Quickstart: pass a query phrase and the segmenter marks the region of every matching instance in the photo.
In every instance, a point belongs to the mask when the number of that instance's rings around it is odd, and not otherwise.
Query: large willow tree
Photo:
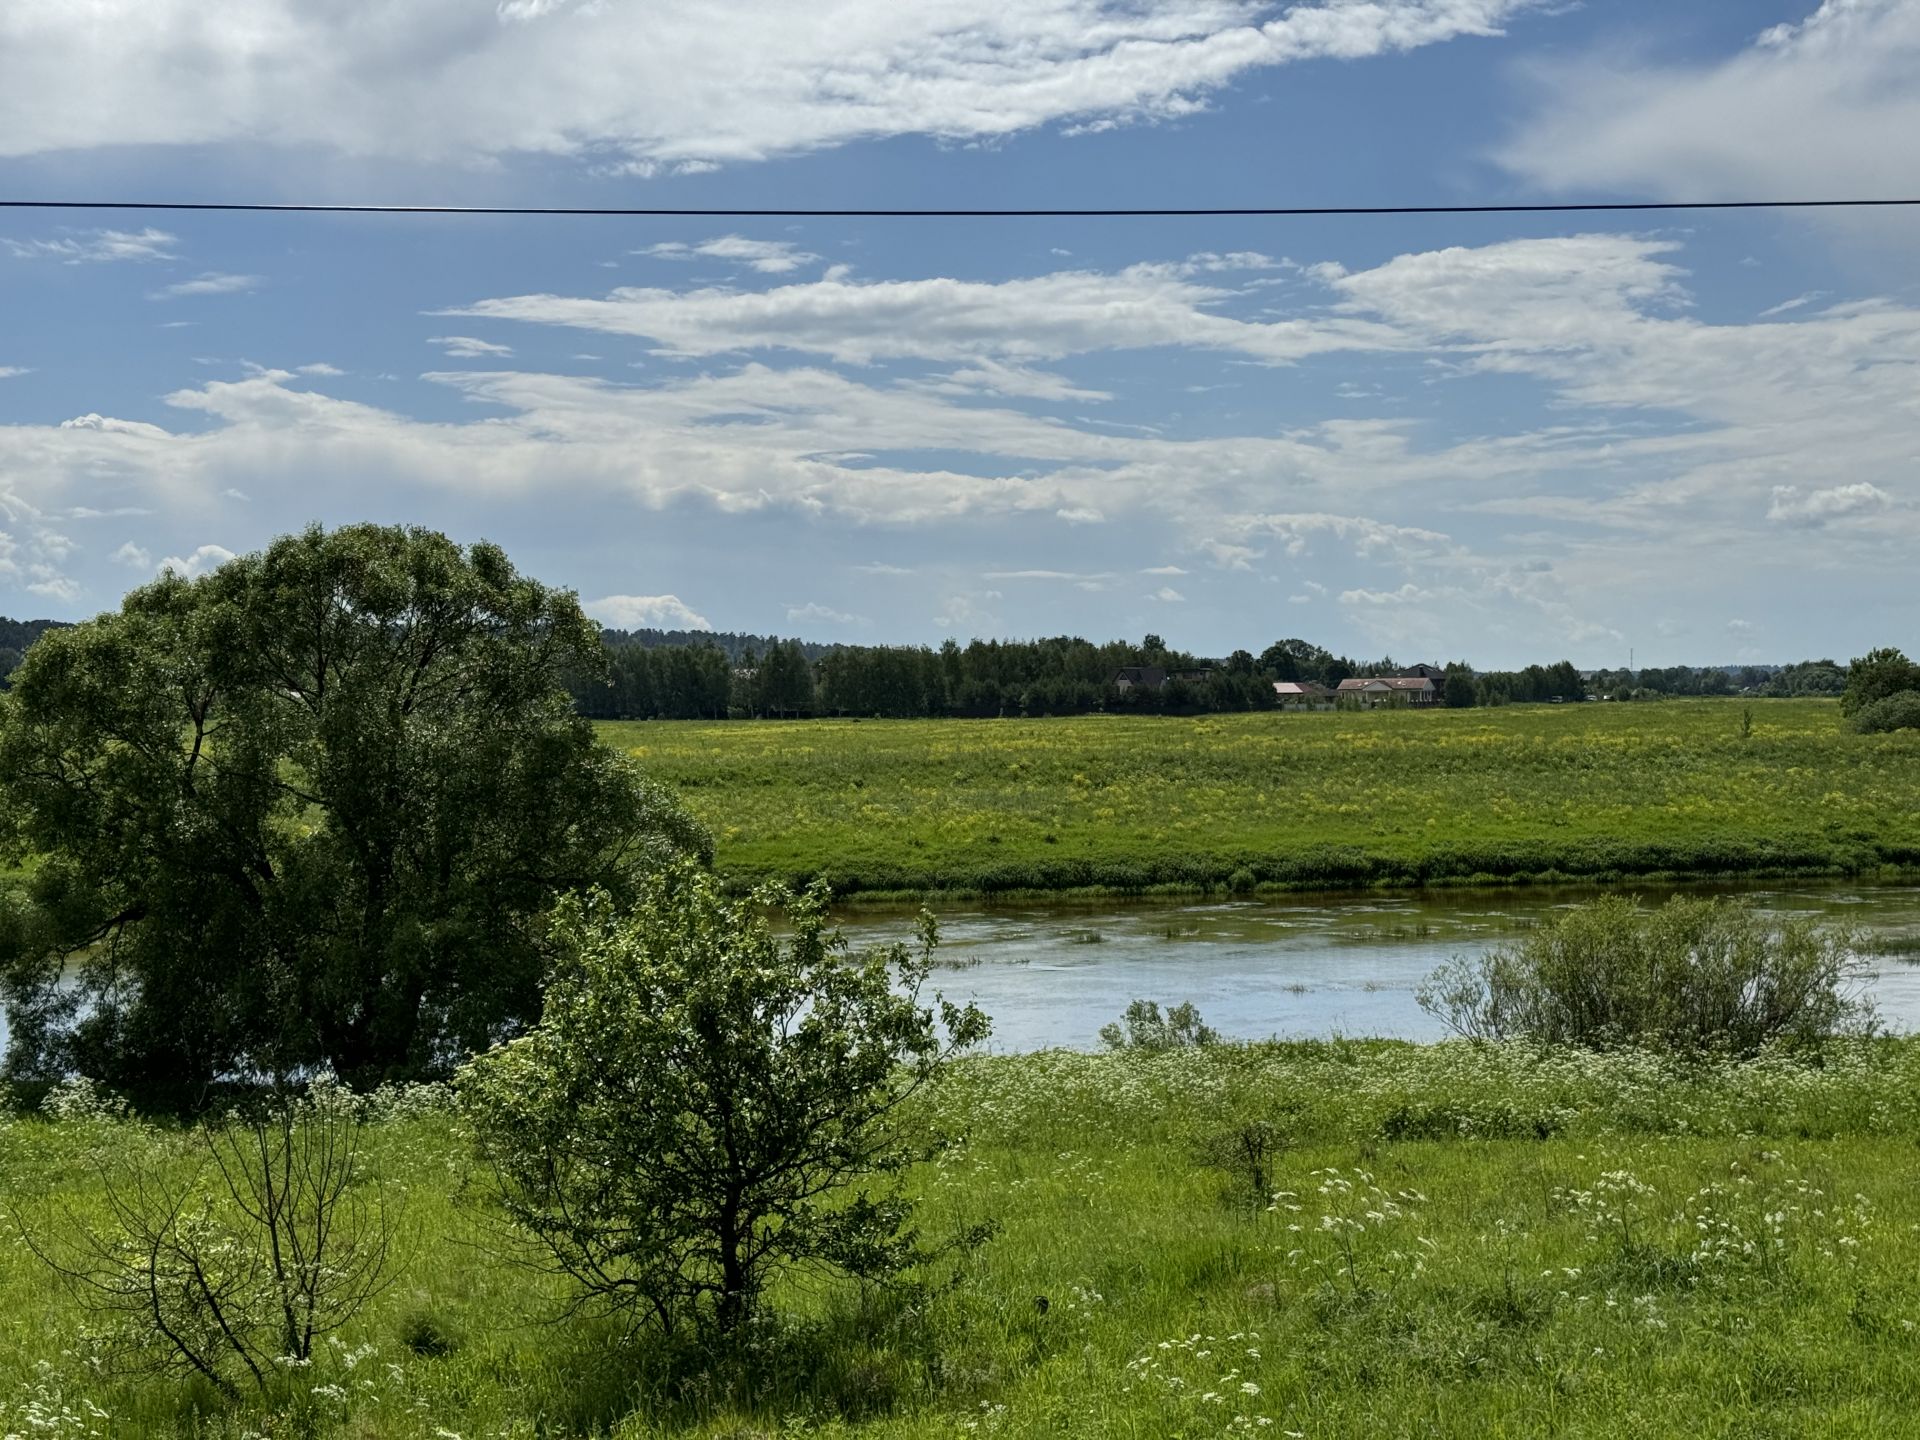
[[[0,892],[0,974],[12,1032],[6,1067],[16,1078],[80,1072],[157,1105],[191,1109],[224,1081],[280,1077],[327,1065],[355,1085],[439,1074],[539,1015],[542,918],[559,893],[595,885],[618,895],[670,855],[709,853],[705,832],[572,712],[563,681],[605,665],[596,630],[572,596],[518,575],[497,546],[460,547],[432,531],[361,526],[325,533],[316,527],[191,581],[171,574],[129,595],[118,612],[45,637],[29,651],[0,707],[0,836],[12,858],[35,864],[26,888]]]

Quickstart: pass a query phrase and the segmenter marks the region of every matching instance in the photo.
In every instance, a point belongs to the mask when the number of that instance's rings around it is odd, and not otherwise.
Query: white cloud
[[[0,379],[8,379],[32,373],[29,367],[5,366],[0,366]]]
[[[430,337],[428,343],[441,346],[450,358],[510,357],[514,352],[512,347],[506,345],[465,336]]]
[[[1709,200],[1780,195],[1862,197],[1912,194],[1920,185],[1920,148],[1895,138],[1920,134],[1920,7],[1911,0],[1826,0],[1802,22],[1770,28],[1741,52],[1712,64],[1660,65],[1637,56],[1589,60],[1539,70],[1540,101],[1500,154],[1505,164],[1537,185],[1563,191],[1600,189]]]
[[[159,563],[157,569],[158,573],[174,572],[188,579],[215,569],[236,557],[234,552],[216,544],[207,544],[198,547],[187,557],[168,556]]]
[[[758,240],[736,235],[728,235],[694,243],[663,242],[632,253],[649,257],[669,259],[690,259],[703,258],[742,263],[763,274],[784,274],[821,259],[818,255],[801,249],[791,242]]]
[[[871,622],[865,617],[836,610],[816,602],[810,602],[802,605],[786,607],[786,616],[789,622],[801,624],[825,624],[839,626],[866,625]]]
[[[1066,120],[1087,128],[1191,114],[1217,89],[1258,70],[1321,58],[1351,61],[1499,31],[1530,0],[1338,0],[1293,5],[1277,14],[1253,0],[1168,0],[1148,7],[1119,0],[950,0],[938,6],[855,0],[815,7],[770,0],[650,0],[643,4],[413,0],[400,10],[357,0],[317,7],[300,0],[12,0],[0,9],[0,155],[19,156],[114,146],[258,144],[430,161],[525,153],[615,160],[640,173],[704,167],[900,134],[983,140]]]
[[[253,291],[263,282],[260,276],[217,272],[206,272],[193,279],[172,284],[152,292],[149,298],[160,300],[192,297],[239,294]]]
[[[132,541],[124,542],[110,557],[115,563],[126,565],[143,572],[151,571],[154,567],[150,551]]]
[[[316,362],[296,367],[296,373],[309,376],[323,378],[336,378],[346,374],[343,370],[333,365],[323,362]]]
[[[706,618],[695,612],[674,594],[652,596],[636,595],[612,595],[581,602],[584,612],[611,628],[624,629],[652,628],[708,630],[712,627]]]
[[[1433,593],[1409,582],[1392,591],[1381,591],[1362,589],[1343,590],[1339,596],[1339,602],[1344,605],[1391,606],[1422,603],[1433,598]]]
[[[862,573],[880,576],[897,577],[911,575],[917,572],[912,568],[881,562],[869,562],[852,567]]]
[[[26,259],[51,258],[70,264],[174,259],[171,247],[179,243],[175,235],[153,228],[146,228],[136,232],[107,229],[86,230],[49,238],[18,240],[0,237],[0,244],[13,258]],[[0,70],[4,70],[5,60],[0,57]],[[0,31],[4,30],[4,19],[0,19]]]
[[[1774,487],[1767,515],[1768,520],[1787,525],[1814,528],[1836,521],[1874,515],[1889,508],[1894,502],[1887,492],[1870,482],[1857,482],[1808,492],[1791,485]]]
[[[993,283],[941,278],[864,282],[833,276],[756,292],[711,287],[687,291],[625,286],[600,299],[541,294],[491,298],[440,314],[565,326],[648,339],[670,354],[700,356],[774,349],[802,351],[856,366],[887,359],[996,360],[1011,368],[1097,350],[1169,347],[1236,352],[1278,364],[1340,350],[1394,348],[1406,343],[1401,333],[1357,315],[1249,323],[1214,311],[1235,292],[1192,280],[1180,264],[1139,264],[1114,273],[1066,271]],[[1038,393],[1031,370],[980,365],[948,381],[1027,394]],[[1075,393],[1053,377],[1045,378],[1048,399]]]
[[[1190,572],[1177,565],[1163,565],[1144,569],[1141,573],[1149,575],[1167,577],[1184,576]]]
[[[1183,603],[1186,597],[1176,589],[1170,586],[1164,586],[1151,594],[1146,598],[1163,603]]]

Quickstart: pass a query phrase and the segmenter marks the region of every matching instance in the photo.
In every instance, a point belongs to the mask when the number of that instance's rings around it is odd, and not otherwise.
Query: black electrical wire
[[[1920,198],[1600,202],[1398,205],[1163,207],[1084,207],[986,208],[958,207],[851,207],[839,208],[555,206],[193,201],[0,199],[0,210],[248,213],[650,218],[655,219],[721,218],[758,219],[1279,218],[1457,215],[1565,214],[1570,213],[1897,208],[1920,206]]]

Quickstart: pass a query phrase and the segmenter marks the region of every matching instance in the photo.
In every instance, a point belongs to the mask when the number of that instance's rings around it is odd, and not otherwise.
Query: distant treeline
[[[1331,688],[1349,677],[1396,674],[1404,668],[1391,658],[1359,662],[1298,638],[1216,659],[1170,649],[1156,636],[1096,644],[1074,636],[1024,641],[946,641],[940,646],[843,646],[743,633],[642,628],[602,630],[611,669],[608,682],[578,680],[572,690],[580,712],[595,718],[672,719],[824,715],[907,717],[1077,714],[1100,710],[1189,714],[1274,708],[1274,681],[1311,681]],[[1785,666],[1712,666],[1578,671],[1568,660],[1511,671],[1478,671],[1463,662],[1448,663],[1434,683],[1448,706],[1737,694],[1786,697],[1841,694],[1848,667],[1822,658]],[[0,619],[0,688],[33,640],[65,621]],[[1158,687],[1115,685],[1121,671],[1135,668],[1163,671],[1168,679]]]
[[[1169,649],[1158,636],[1096,644],[1075,636],[1023,641],[946,641],[940,646],[824,646],[768,637],[702,632],[606,631],[611,679],[576,683],[576,705],[594,718],[665,719],[830,715],[898,718],[1076,714],[1100,711],[1185,714],[1275,708],[1274,681],[1309,681],[1332,688],[1346,678],[1398,674],[1405,668],[1390,657],[1360,662],[1298,638],[1275,642],[1257,655],[1242,649],[1222,659]],[[1679,667],[1635,672],[1582,672],[1566,660],[1509,671],[1477,671],[1463,662],[1448,663],[1434,685],[1452,707],[1742,692],[1788,695],[1839,693],[1845,669],[1825,660],[1786,667]],[[1127,669],[1157,670],[1167,677],[1158,687],[1115,683]]]

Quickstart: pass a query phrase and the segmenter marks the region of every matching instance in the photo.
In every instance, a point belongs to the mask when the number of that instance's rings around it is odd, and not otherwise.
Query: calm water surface
[[[1591,898],[1591,893],[1526,890],[1389,897],[1148,902],[1047,903],[991,908],[942,908],[936,984],[950,999],[975,1001],[994,1019],[992,1049],[1096,1048],[1100,1026],[1117,1019],[1134,998],[1194,1003],[1210,1025],[1232,1038],[1370,1036],[1431,1040],[1447,1033],[1414,1000],[1418,983],[1451,955],[1480,952],[1553,911]],[[1868,988],[1885,1025],[1899,1031],[1920,1031],[1920,885],[1751,888],[1735,891],[1769,912],[1828,917],[1856,924],[1888,953],[1873,956]],[[837,917],[854,946],[913,938],[913,910],[853,909]],[[0,1011],[0,1054],[7,1036]]]
[[[1234,900],[938,909],[942,936],[935,983],[949,998],[974,1000],[994,1019],[993,1050],[1098,1047],[1098,1031],[1139,997],[1169,1005],[1191,1000],[1211,1026],[1233,1038],[1372,1036],[1432,1040],[1448,1033],[1415,1000],[1415,989],[1432,970],[1453,955],[1478,953],[1557,909],[1592,898],[1591,892],[1451,892],[1405,897]],[[1856,924],[1892,953],[1873,956],[1868,989],[1887,1028],[1920,1031],[1920,886],[1782,887],[1735,891],[1770,913],[1819,915]],[[853,945],[913,937],[911,913],[851,910],[838,918]]]

